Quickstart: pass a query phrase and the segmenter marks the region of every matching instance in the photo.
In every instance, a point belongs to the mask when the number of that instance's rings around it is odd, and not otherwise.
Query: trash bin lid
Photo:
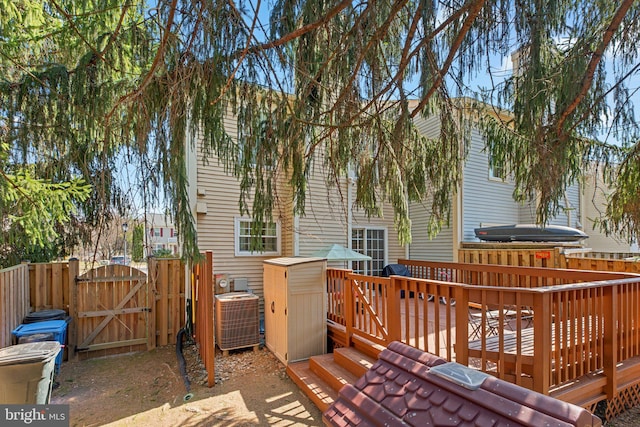
[[[59,309],[46,309],[30,313],[23,318],[23,323],[27,324],[31,323],[40,322],[48,320],[59,320],[63,319],[67,316],[65,310]]]
[[[43,342],[24,343],[11,346],[0,349],[0,366],[11,365],[26,363],[31,363],[39,361],[43,361],[55,357],[61,349],[60,343],[56,341],[41,341]]]
[[[66,330],[67,324],[66,320],[50,320],[46,321],[20,325],[12,331],[12,334],[19,338],[25,334],[44,333],[50,332],[57,333],[61,333]]]

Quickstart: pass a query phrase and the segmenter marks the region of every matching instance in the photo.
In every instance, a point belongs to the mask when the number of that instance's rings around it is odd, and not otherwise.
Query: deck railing
[[[329,318],[346,326],[347,345],[355,335],[382,345],[397,340],[447,359],[471,366],[516,384],[547,394],[586,375],[603,377],[602,393],[608,398],[613,397],[618,390],[616,370],[619,363],[640,355],[640,276],[631,274],[555,269],[400,260],[411,272],[411,277],[394,276],[387,278],[366,276],[330,270]],[[474,325],[470,321],[472,313],[478,322]],[[340,289],[340,296],[331,295]]]

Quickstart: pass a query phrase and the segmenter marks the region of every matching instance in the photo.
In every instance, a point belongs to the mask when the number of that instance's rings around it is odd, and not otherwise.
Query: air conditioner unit
[[[224,351],[241,348],[251,347],[259,345],[259,312],[258,303],[259,299],[256,295],[244,292],[233,292],[215,296],[215,323],[216,341],[219,348]]]

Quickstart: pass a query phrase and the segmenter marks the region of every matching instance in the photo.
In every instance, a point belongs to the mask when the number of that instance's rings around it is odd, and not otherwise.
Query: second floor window
[[[493,180],[506,181],[506,171],[504,163],[493,157],[489,157],[489,179]]]

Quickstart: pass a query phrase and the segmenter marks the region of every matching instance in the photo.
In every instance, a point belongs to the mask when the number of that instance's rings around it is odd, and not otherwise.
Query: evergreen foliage
[[[144,251],[144,224],[138,224],[134,226],[132,236],[132,260],[135,262],[139,262],[143,260],[145,256]]]
[[[400,241],[410,242],[409,201],[421,201],[431,207],[433,235],[449,220],[450,201],[460,181],[471,121],[479,123],[487,139],[487,149],[516,181],[515,200],[538,200],[538,221],[544,224],[558,209],[564,189],[579,177],[589,162],[599,162],[615,192],[602,224],[606,229],[623,231],[631,239],[638,237],[640,166],[637,156],[638,128],[630,99],[638,80],[639,1],[499,0],[438,1],[390,0],[367,2],[312,0],[278,0],[265,6],[259,2],[160,0],[152,7],[138,0],[42,1],[0,0],[0,169],[8,172],[0,175],[3,230],[16,226],[27,227],[32,244],[42,244],[51,231],[8,210],[8,188],[22,188],[19,171],[46,186],[64,186],[67,196],[51,215],[68,212],[72,203],[86,226],[99,227],[116,213],[125,214],[133,200],[115,174],[120,161],[137,168],[145,204],[159,199],[168,202],[187,258],[197,257],[198,250],[187,190],[186,149],[200,137],[205,161],[216,159],[241,182],[241,191],[239,210],[254,217],[256,230],[271,220],[279,201],[274,179],[285,175],[292,189],[292,199],[283,202],[304,215],[308,176],[313,167],[324,168],[328,185],[334,185],[353,171],[358,175],[355,204],[371,216],[383,214],[382,203],[390,203]],[[506,58],[519,48],[519,71],[503,79],[490,67],[494,58]],[[417,131],[413,119],[419,115],[441,119],[440,135],[429,140]],[[468,85],[477,74],[488,74],[492,85],[479,91]],[[236,115],[239,133],[227,134],[223,119]],[[87,197],[82,183],[91,183],[92,193]],[[270,8],[268,23],[264,21],[264,8]],[[487,103],[461,101],[463,96]]]

